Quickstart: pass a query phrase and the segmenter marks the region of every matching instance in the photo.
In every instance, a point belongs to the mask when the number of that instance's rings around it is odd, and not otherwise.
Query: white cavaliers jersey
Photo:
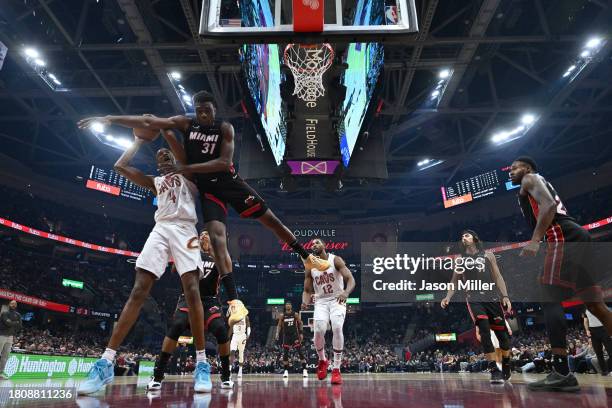
[[[154,178],[154,182],[157,194],[157,202],[158,208],[155,214],[154,218],[156,222],[164,221],[196,223],[197,219],[195,198],[198,190],[194,184],[182,175],[178,174],[173,175],[159,176]]]
[[[334,298],[344,290],[344,281],[340,272],[335,268],[334,261],[335,255],[332,254],[328,254],[328,259],[330,266],[326,271],[320,271],[315,268],[311,269],[311,275],[313,279],[313,283],[315,295],[315,302],[319,299]]]
[[[233,336],[240,337],[246,337],[246,329],[247,327],[246,322],[246,318],[244,318],[233,325]]]

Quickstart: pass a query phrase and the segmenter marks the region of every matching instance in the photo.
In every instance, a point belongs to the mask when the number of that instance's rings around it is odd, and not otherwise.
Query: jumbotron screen
[[[151,196],[151,191],[138,185],[133,183],[126,178],[112,170],[105,169],[92,165],[90,171],[89,176],[86,182],[86,188],[103,192],[111,195],[123,197],[135,200],[142,201]]]
[[[384,61],[384,53],[383,46],[378,43],[351,43],[347,49],[346,60],[348,67],[344,74],[342,82],[347,89],[345,98],[343,102],[343,116],[339,128],[340,150],[344,166],[348,167],[350,159],[359,135],[369,105],[375,89]],[[359,0],[353,21],[353,25],[381,25],[385,16],[384,3],[376,0]]]
[[[285,153],[286,134],[285,113],[280,92],[281,74],[281,64],[279,48],[278,44],[246,44],[240,50],[240,55],[243,71],[248,89],[256,109],[276,163],[279,166]],[[268,27],[274,25],[273,17],[269,1],[264,0],[240,1],[240,8],[243,25],[250,27]]]
[[[499,191],[507,191],[520,187],[517,185],[513,185],[508,176],[509,166],[504,168],[491,170],[456,182],[452,185],[441,187],[441,192],[445,209],[493,195]],[[501,188],[502,182],[503,179],[503,189]]]

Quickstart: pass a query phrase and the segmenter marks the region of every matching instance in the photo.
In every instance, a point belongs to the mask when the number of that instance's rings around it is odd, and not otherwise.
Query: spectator
[[[11,350],[14,338],[20,331],[22,327],[21,316],[17,311],[17,303],[15,300],[11,300],[9,304],[9,310],[4,312],[0,316],[0,379],[9,379],[4,373],[4,370],[9,354]]]

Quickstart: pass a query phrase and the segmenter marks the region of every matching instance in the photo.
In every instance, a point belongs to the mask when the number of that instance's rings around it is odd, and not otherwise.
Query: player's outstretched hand
[[[339,304],[346,304],[347,299],[348,297],[348,293],[347,295],[346,291],[344,291],[340,293],[336,298]]]
[[[109,120],[104,117],[89,117],[80,120],[77,122],[77,126],[81,129],[86,129],[90,127],[95,123],[99,123],[103,126],[110,126],[111,124]]]
[[[309,307],[309,305],[305,303],[302,303],[301,306],[301,310],[307,310]]]

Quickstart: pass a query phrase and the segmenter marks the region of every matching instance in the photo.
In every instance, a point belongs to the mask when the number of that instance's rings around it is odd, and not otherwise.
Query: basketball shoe
[[[317,371],[317,376],[319,380],[324,380],[327,376],[327,372],[329,364],[329,360],[319,360]]]
[[[340,371],[338,368],[334,368],[332,371],[331,380],[331,384],[337,385],[342,384],[342,379]]]
[[[211,368],[209,362],[198,362],[195,369],[194,376],[194,392],[212,392],[212,384],[210,372]]]
[[[86,380],[80,384],[77,390],[77,394],[82,395],[92,394],[100,390],[107,384],[111,383],[114,378],[114,365],[106,359],[102,358],[94,363],[89,372]]]
[[[228,301],[229,307],[228,311],[229,315],[228,324],[231,326],[238,322],[248,315],[248,309],[244,306],[243,302],[237,299],[233,299],[235,300]]]
[[[536,391],[551,391],[572,392],[576,392],[580,391],[580,387],[575,376],[570,372],[567,376],[563,376],[553,369],[547,377],[541,380],[527,384],[529,390]]]

